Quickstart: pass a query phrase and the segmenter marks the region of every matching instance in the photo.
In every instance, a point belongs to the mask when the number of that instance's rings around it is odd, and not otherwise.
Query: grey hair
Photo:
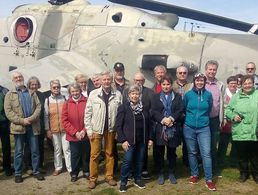
[[[97,73],[93,74],[94,75],[90,78],[93,80],[97,78],[100,78],[101,77],[100,73]]]
[[[57,79],[53,79],[55,80],[51,80],[50,82],[50,86],[51,88],[53,84],[59,84],[57,85],[61,86],[60,81]]]
[[[32,81],[36,81],[38,84],[38,88],[41,88],[41,84],[39,80],[36,76],[33,76],[29,78],[27,82],[27,88],[31,89],[30,88],[30,86]]]
[[[21,72],[17,71],[15,71],[11,73],[11,77],[13,81],[15,75],[21,75],[24,79],[24,77]]]
[[[134,84],[135,85],[131,85],[128,89],[128,94],[132,92],[135,92],[136,91],[140,93],[140,87],[138,85]]]
[[[79,82],[81,80],[86,80],[87,82],[88,78],[86,75],[82,74],[77,74],[74,79],[75,79],[76,82]]]
[[[185,69],[188,74],[188,68],[183,64],[179,66],[178,66],[176,70],[177,73],[180,68],[185,68]]]
[[[154,72],[155,74],[158,69],[162,69],[165,73],[167,72],[166,67],[163,65],[157,65],[156,67],[155,65]]]
[[[110,71],[104,71],[100,73],[100,76],[103,77],[104,75],[108,75],[112,80],[113,78],[113,73]]]
[[[67,89],[69,94],[71,95],[71,88],[73,88],[81,91],[79,92],[83,92],[82,91],[79,84],[76,82],[73,83],[69,84],[68,88]]]
[[[210,65],[215,65],[218,69],[219,64],[218,61],[214,60],[210,60],[206,62],[205,66],[205,70],[207,70],[209,64]]]
[[[255,70],[256,68],[256,64],[253,62],[249,62],[245,65],[251,64],[254,65]]]

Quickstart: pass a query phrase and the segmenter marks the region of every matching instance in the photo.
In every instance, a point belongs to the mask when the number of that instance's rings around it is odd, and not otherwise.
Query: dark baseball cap
[[[124,65],[122,63],[118,62],[116,64],[115,62],[114,69],[116,71],[124,71]]]

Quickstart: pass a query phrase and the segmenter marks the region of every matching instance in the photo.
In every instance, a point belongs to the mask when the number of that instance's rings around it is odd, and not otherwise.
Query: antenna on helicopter
[[[72,1],[74,0],[49,0],[48,2],[52,5],[62,5]]]

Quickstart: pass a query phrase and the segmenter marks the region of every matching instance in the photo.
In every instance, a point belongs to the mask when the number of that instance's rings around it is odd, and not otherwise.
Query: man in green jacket
[[[4,107],[7,118],[11,121],[11,133],[14,134],[15,144],[14,162],[15,176],[15,182],[19,183],[23,182],[22,173],[23,154],[25,141],[27,139],[30,145],[32,162],[33,172],[34,177],[38,180],[44,180],[44,177],[40,174],[39,169],[39,158],[38,137],[40,130],[40,122],[39,118],[41,109],[41,106],[38,98],[36,94],[25,87],[24,83],[24,79],[23,75],[19,72],[13,72],[12,76],[12,80],[15,85],[15,89],[8,92],[5,97]]]

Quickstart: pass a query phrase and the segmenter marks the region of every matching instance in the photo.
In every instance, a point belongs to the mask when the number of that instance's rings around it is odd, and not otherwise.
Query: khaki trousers
[[[115,136],[115,132],[108,132],[106,129],[102,135],[94,133],[93,132],[92,138],[90,141],[91,146],[90,163],[90,181],[96,182],[98,177],[98,176],[99,156],[101,151],[101,145],[102,139],[104,136],[104,142],[105,162],[105,178],[106,180],[110,180],[113,179],[114,158],[113,153],[114,142]]]

